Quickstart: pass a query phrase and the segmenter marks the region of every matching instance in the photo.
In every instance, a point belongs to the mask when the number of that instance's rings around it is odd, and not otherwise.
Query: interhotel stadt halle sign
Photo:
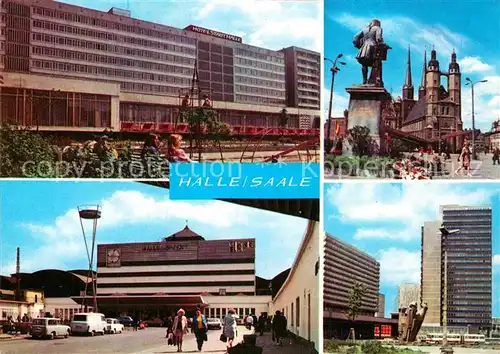
[[[237,42],[242,43],[242,38],[240,37],[225,33],[196,26],[192,25],[189,25],[184,29],[194,32],[220,38],[222,39],[229,40]]]

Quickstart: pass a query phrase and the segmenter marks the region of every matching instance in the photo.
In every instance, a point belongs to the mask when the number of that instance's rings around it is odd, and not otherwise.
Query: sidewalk
[[[24,339],[28,337],[28,335],[14,335],[4,334],[0,334],[0,342],[16,340]]]
[[[283,341],[283,347],[278,346],[275,341],[273,342],[271,333],[267,332],[262,336],[257,335],[257,346],[264,348],[263,354],[313,354],[315,349],[311,349],[310,345],[300,344],[295,339],[289,338],[285,338]]]

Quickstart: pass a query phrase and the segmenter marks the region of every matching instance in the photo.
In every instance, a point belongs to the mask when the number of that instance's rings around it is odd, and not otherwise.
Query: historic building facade
[[[418,99],[415,99],[411,70],[411,62],[410,49],[408,49],[408,56],[405,82],[402,89],[402,97],[395,102],[396,121],[395,128],[427,140],[438,140],[442,136],[463,131],[463,124],[461,116],[461,74],[455,51],[451,54],[451,60],[447,72],[441,71],[435,48],[431,52],[431,58],[428,63],[425,53],[424,58],[424,66],[422,72],[422,77],[418,92]],[[447,143],[451,144],[450,148],[455,149],[458,143],[458,139],[447,139]],[[447,77],[447,87],[443,81],[443,77]]]

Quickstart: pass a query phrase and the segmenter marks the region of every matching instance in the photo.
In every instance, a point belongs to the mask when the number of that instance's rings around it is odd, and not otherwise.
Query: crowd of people
[[[183,352],[183,347],[184,337],[190,332],[195,335],[198,351],[202,352],[204,343],[208,340],[208,323],[206,318],[202,313],[200,308],[197,308],[194,316],[190,322],[186,316],[186,312],[182,309],[178,309],[177,316],[168,318],[165,324],[167,331],[166,335],[167,339],[167,345],[177,346],[177,352]],[[271,324],[271,328],[273,341],[276,341],[277,345],[283,346],[283,340],[287,335],[287,318],[279,311],[277,311],[270,322],[266,315],[262,314],[257,318],[255,314],[251,314],[246,317],[244,321],[247,329],[251,330],[253,334],[259,333],[262,337],[266,329]],[[218,340],[225,343],[228,350],[234,347],[238,334],[237,322],[238,316],[234,309],[229,309],[227,314],[222,321],[222,332]],[[191,329],[188,328],[191,323]]]

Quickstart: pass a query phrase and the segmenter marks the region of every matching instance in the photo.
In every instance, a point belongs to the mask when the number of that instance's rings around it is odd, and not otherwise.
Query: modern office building
[[[0,67],[3,71],[2,108],[4,118],[19,125],[34,126],[41,130],[82,131],[102,130],[106,128],[125,131],[146,131],[169,132],[185,129],[183,125],[177,128],[182,101],[187,94],[191,96],[189,105],[198,106],[208,96],[221,121],[231,125],[235,134],[255,134],[259,128],[279,127],[280,111],[286,106],[289,117],[285,134],[294,135],[319,134],[312,127],[313,117],[319,117],[319,87],[320,83],[319,54],[294,47],[282,51],[266,49],[244,44],[242,38],[192,25],[181,29],[132,18],[130,12],[117,9],[104,12],[49,0],[6,0],[2,2],[0,24]],[[293,73],[291,81],[286,79],[287,73]],[[285,55],[294,58],[286,64]]]
[[[337,311],[341,312],[347,309],[348,303],[349,291],[356,282],[364,286],[365,290],[362,302],[360,315],[374,316],[378,309],[379,299],[379,293],[380,265],[374,258],[350,245],[343,242],[333,236],[327,235],[325,248],[324,293],[324,306],[326,311]]]
[[[476,331],[481,327],[487,327],[491,325],[492,303],[492,211],[490,206],[475,207],[451,205],[440,207],[441,221],[427,222],[423,226],[422,249],[421,295],[422,302],[429,306],[424,324],[429,325],[443,324],[443,303],[447,302],[447,325],[451,327],[469,327],[472,331]],[[440,225],[452,232],[446,237],[441,237]],[[447,284],[445,293],[445,258],[447,258]]]
[[[420,286],[417,284],[406,283],[401,283],[398,288],[398,294],[396,300],[396,310],[397,310],[403,307],[408,307],[412,303],[416,303],[420,306],[421,302]]]
[[[377,317],[385,318],[385,295],[383,294],[379,294],[378,305],[377,313],[374,315]]]
[[[300,107],[312,109],[317,109],[320,105],[320,83],[316,79],[320,72],[321,58],[321,54],[308,50],[293,46],[280,50],[284,53],[285,59],[285,65],[286,69],[285,78],[287,97],[287,105],[291,107]]]
[[[447,313],[448,325],[453,326],[471,326],[472,328],[487,327],[491,326],[492,306],[492,209],[488,206],[477,207],[461,206],[442,206],[441,211],[443,226],[449,230],[458,230],[458,232],[450,234],[442,243],[442,247],[447,251],[448,264],[447,293],[447,299],[442,299],[448,303]]]
[[[374,338],[375,333],[383,333],[388,327],[390,332],[397,331],[397,320],[380,317],[375,317],[376,312],[380,312],[379,306],[380,300],[379,294],[380,264],[371,256],[346,243],[326,233],[324,255],[323,325],[325,338],[347,338],[350,330],[354,325],[356,333],[366,339]],[[361,304],[360,311],[356,318],[355,325],[346,315],[349,305],[349,293],[355,283],[361,284],[364,288]]]

